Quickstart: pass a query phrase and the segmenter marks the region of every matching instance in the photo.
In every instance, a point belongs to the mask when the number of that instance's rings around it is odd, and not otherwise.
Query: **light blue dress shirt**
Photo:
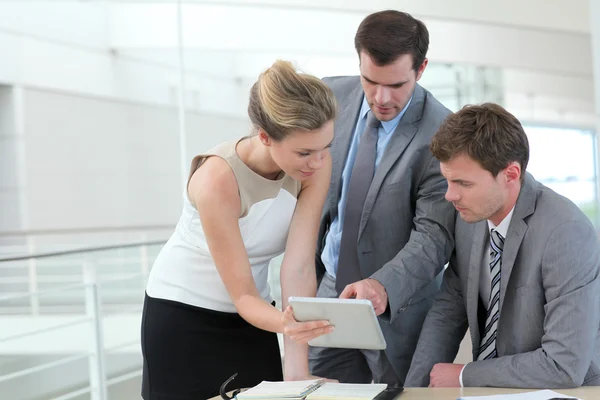
[[[358,147],[364,128],[366,122],[367,114],[371,110],[365,96],[363,100],[358,119],[350,146],[347,159],[342,172],[342,190],[340,200],[338,204],[338,213],[336,218],[332,221],[321,256],[322,261],[328,274],[335,278],[337,269],[344,218],[345,209],[348,192],[348,187],[352,170],[355,160]],[[412,101],[412,96],[404,108],[393,120],[382,122],[378,130],[377,150],[375,168],[377,169],[386,148],[396,127]]]

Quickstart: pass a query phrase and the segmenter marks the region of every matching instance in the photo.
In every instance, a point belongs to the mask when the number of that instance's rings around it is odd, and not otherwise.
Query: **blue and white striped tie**
[[[500,295],[501,261],[504,244],[504,238],[496,230],[492,230],[490,237],[491,250],[490,255],[491,260],[489,265],[491,274],[491,286],[490,299],[486,317],[485,328],[481,335],[482,339],[477,360],[485,360],[497,357],[496,340],[497,330],[497,326],[499,315],[499,299]]]

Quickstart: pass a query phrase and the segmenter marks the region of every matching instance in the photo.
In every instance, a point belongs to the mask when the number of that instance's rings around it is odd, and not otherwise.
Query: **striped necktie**
[[[491,288],[489,305],[487,310],[485,328],[481,336],[482,338],[477,360],[487,360],[498,356],[496,347],[497,325],[499,317],[499,299],[500,295],[501,261],[504,244],[504,238],[495,230],[491,230],[490,243],[491,249],[490,256]]]

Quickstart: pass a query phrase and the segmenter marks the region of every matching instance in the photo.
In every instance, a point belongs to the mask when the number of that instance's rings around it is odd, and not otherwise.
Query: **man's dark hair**
[[[521,181],[523,181],[529,157],[529,146],[527,137],[521,124],[518,119],[502,107],[493,103],[486,103],[479,105],[467,105],[458,112],[448,115],[432,139],[430,146],[432,154],[442,162],[447,162],[462,154],[467,155],[478,163],[495,177],[512,162],[518,162],[521,167]]]
[[[383,66],[393,63],[402,55],[411,54],[413,62],[413,68],[416,72],[425,60],[429,44],[429,33],[424,23],[407,13],[393,10],[385,10],[368,15],[361,23],[355,36],[355,47],[359,57],[363,51],[369,55],[378,66]]]

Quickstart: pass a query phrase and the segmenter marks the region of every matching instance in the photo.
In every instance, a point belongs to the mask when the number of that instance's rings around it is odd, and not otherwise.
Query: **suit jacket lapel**
[[[502,255],[500,290],[499,309],[502,310],[503,301],[514,265],[519,249],[528,227],[524,219],[532,214],[535,208],[535,195],[533,189],[533,179],[530,174],[526,174],[524,182],[517,200],[505,242]],[[502,318],[502,312],[500,312],[500,318]]]
[[[343,170],[348,154],[351,141],[355,131],[357,118],[361,107],[364,95],[360,81],[356,80],[356,86],[349,95],[340,101],[338,112],[338,117],[335,123],[334,132],[334,139],[331,150],[332,156],[332,174],[331,183],[333,187],[333,195],[330,199],[330,209],[335,211],[335,215],[337,215],[337,207],[341,195],[342,175]]]
[[[359,238],[365,227],[371,212],[378,193],[385,177],[403,153],[414,137],[418,129],[417,124],[422,117],[425,98],[425,92],[423,88],[416,84],[411,103],[394,131],[374,176],[365,201],[359,229]]]
[[[473,225],[472,243],[471,250],[468,273],[466,306],[473,347],[474,358],[479,348],[481,339],[479,330],[478,311],[480,291],[480,282],[481,268],[483,267],[484,253],[487,250],[489,237],[487,221],[484,220]]]

